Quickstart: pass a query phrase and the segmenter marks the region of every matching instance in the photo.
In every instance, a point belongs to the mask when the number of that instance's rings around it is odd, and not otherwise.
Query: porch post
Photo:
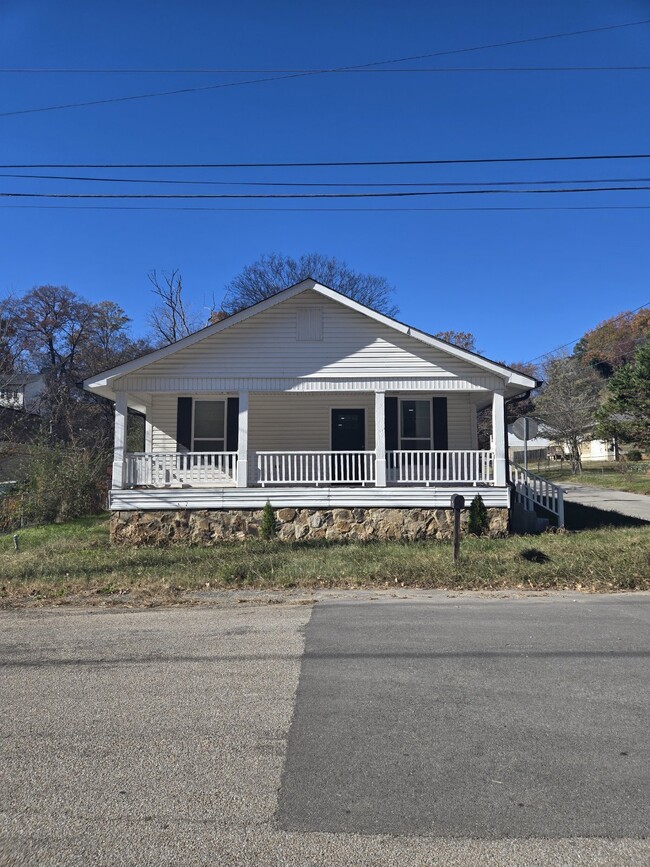
[[[506,470],[506,464],[505,408],[504,393],[501,391],[495,391],[493,395],[492,410],[493,442],[493,446],[495,455],[494,472],[494,485],[503,487],[507,485]]]
[[[114,457],[112,471],[112,489],[122,489],[124,485],[124,469],[126,446],[127,422],[127,393],[122,391],[116,392],[115,407],[114,432]]]
[[[375,391],[375,452],[376,456],[375,465],[376,481],[375,483],[377,487],[386,487],[386,456],[385,433],[385,391]]]
[[[238,437],[237,468],[237,487],[247,487],[248,479],[248,401],[249,394],[248,391],[239,391]]]

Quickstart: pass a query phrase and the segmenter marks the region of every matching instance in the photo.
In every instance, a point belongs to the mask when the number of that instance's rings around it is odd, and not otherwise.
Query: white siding
[[[374,449],[374,394],[325,393],[321,394],[250,394],[249,417],[249,449],[254,450],[330,450],[331,409],[365,408],[366,436],[366,450]]]
[[[330,450],[331,408],[365,408],[366,428],[366,449],[374,450],[374,394],[369,392],[357,393],[336,393],[295,394],[289,393],[251,393],[249,397],[249,450]],[[154,394],[147,418],[153,426],[153,451],[176,451],[176,429],[177,395]],[[448,417],[448,449],[471,449],[476,447],[472,431],[473,417],[469,394],[447,394]],[[226,399],[227,394],[213,394],[214,399]],[[418,393],[418,397],[431,397]]]
[[[137,376],[176,377],[364,377],[432,377],[471,378],[486,372],[470,363],[456,358],[377,322],[313,291],[309,290],[253,317],[146,366],[138,371]],[[322,309],[323,340],[300,342],[297,338],[297,312],[315,308]]]

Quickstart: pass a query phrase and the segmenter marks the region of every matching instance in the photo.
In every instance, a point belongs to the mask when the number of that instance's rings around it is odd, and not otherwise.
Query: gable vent
[[[297,341],[321,341],[323,338],[323,310],[319,307],[300,309],[297,312]]]

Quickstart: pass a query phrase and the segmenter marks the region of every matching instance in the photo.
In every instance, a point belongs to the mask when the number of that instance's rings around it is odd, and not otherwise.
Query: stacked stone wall
[[[308,509],[304,508],[281,508],[275,511],[277,532],[277,538],[283,542],[315,540],[349,541],[396,540],[402,541],[449,540],[452,536],[454,512],[450,509],[397,508],[365,507],[361,508]],[[207,546],[229,541],[239,541],[259,537],[263,510],[232,509],[228,510],[166,510],[118,511],[111,514],[111,542],[124,545],[163,546],[175,544],[186,544]],[[489,536],[497,537],[506,535],[508,530],[508,510],[503,508],[489,508]],[[466,533],[467,511],[461,514],[461,530]]]

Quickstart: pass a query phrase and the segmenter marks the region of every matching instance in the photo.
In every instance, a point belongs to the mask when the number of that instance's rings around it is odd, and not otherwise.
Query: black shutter
[[[385,444],[386,450],[397,450],[399,447],[399,429],[398,406],[398,397],[387,396],[385,399]]]
[[[177,404],[177,447],[179,451],[185,449],[191,452],[192,448],[192,397],[178,397]]]
[[[448,450],[448,431],[447,408],[447,397],[436,397],[432,399],[433,403],[433,446],[434,450]]]
[[[233,452],[237,451],[238,447],[239,406],[239,397],[234,397],[227,400],[227,420],[226,443],[226,451]]]

